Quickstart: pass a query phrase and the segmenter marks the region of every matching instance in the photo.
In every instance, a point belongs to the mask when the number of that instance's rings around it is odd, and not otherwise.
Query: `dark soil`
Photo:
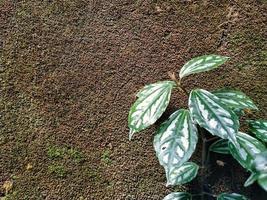
[[[260,108],[259,112],[247,113],[247,118],[267,118],[267,86],[266,13],[267,5],[265,0],[216,0],[212,1],[146,0],[106,0],[22,1],[0,0],[0,146],[0,185],[7,181],[12,181],[13,185],[4,199],[37,199],[122,200],[159,200],[172,191],[198,190],[199,186],[197,178],[190,184],[173,188],[166,188],[164,172],[156,159],[152,144],[153,135],[159,123],[134,137],[134,141],[128,142],[127,116],[130,106],[135,100],[135,94],[144,85],[168,78],[167,71],[178,72],[182,65],[191,58],[200,55],[212,53],[230,56],[232,60],[218,70],[189,77],[182,83],[188,90],[194,87],[200,87],[210,90],[225,86],[239,89],[248,94]],[[235,161],[217,157],[227,163],[224,167],[216,166],[216,157],[211,162],[210,190],[216,194],[223,192],[239,192],[256,200],[265,199],[255,195],[264,192],[255,185],[245,189],[241,186],[248,175]],[[174,91],[171,104],[161,121],[176,109],[186,106],[187,97]],[[198,150],[191,159],[200,164],[200,153]],[[234,188],[229,182],[230,175],[234,174]],[[4,196],[4,189],[0,188],[0,196]],[[246,126],[242,126],[242,130],[246,132]]]

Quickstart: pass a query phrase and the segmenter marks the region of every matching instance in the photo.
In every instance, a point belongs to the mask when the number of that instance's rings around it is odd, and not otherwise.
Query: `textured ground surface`
[[[14,184],[5,199],[41,199],[136,200],[158,200],[173,190],[184,190],[188,188],[198,188],[196,181],[192,185],[174,188],[166,188],[164,174],[155,157],[152,145],[153,134],[157,125],[139,134],[132,142],[128,142],[127,113],[135,98],[135,94],[143,85],[168,78],[167,71],[178,71],[187,60],[198,55],[213,53],[230,56],[232,60],[218,70],[203,74],[189,77],[183,83],[186,88],[200,87],[211,90],[221,86],[239,88],[253,98],[260,109],[259,113],[251,113],[246,116],[252,118],[267,118],[267,86],[266,15],[267,3],[262,0],[237,0],[193,1],[187,2],[175,0],[109,0],[22,1],[0,0],[0,185],[9,180]],[[210,186],[216,194],[222,191],[231,191],[229,180],[222,177],[214,177]],[[187,96],[174,92],[171,104],[163,120],[173,111],[186,105]],[[235,185],[235,192],[242,192],[251,197],[253,187],[245,190],[241,189],[245,178],[241,169],[235,168],[236,177],[241,179]],[[197,163],[200,159],[198,151],[193,158]],[[0,188],[0,197],[4,195],[4,190]]]

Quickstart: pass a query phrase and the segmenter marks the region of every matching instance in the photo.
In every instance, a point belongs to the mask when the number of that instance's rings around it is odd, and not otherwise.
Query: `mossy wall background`
[[[167,71],[178,72],[181,66],[192,57],[212,53],[230,56],[232,61],[215,71],[190,77],[183,82],[186,88],[200,87],[211,90],[220,87],[230,87],[242,90],[252,98],[260,109],[259,112],[247,113],[247,118],[267,118],[266,25],[266,2],[250,0],[234,1],[181,1],[147,0],[143,1],[123,0],[101,1],[21,1],[1,0],[0,6],[0,186],[7,180],[14,184],[7,194],[1,189],[0,196],[9,199],[122,199],[160,199],[174,189],[165,187],[164,172],[156,160],[152,145],[153,134],[158,124],[143,132],[130,143],[128,139],[127,117],[130,106],[135,101],[135,94],[143,85],[168,78]],[[186,96],[175,93],[170,106],[162,121],[173,111],[186,105]],[[213,192],[217,193],[231,190],[226,179],[214,180]],[[173,190],[186,190],[190,186],[186,185]],[[243,192],[250,196],[253,189],[249,188]],[[197,162],[199,158],[197,152],[193,159]]]

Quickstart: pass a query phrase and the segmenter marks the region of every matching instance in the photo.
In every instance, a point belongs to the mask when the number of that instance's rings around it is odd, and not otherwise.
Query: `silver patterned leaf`
[[[247,187],[254,183],[256,180],[257,182],[257,180],[259,176],[257,173],[253,172],[251,174],[244,184],[244,187]]]
[[[236,193],[223,193],[221,194],[217,197],[217,200],[247,200],[249,199],[244,196]]]
[[[193,118],[200,126],[204,128],[212,134],[220,137],[224,139],[228,139],[235,144],[238,145],[236,141],[236,134],[239,128],[239,121],[237,115],[230,109],[222,103],[220,101],[218,97],[211,93],[205,90],[201,89],[197,89],[191,91],[189,99],[189,108]]]
[[[190,194],[186,192],[174,192],[170,194],[163,198],[165,199],[162,200],[192,200],[192,198],[191,194]]]
[[[218,97],[222,102],[230,108],[235,109],[253,109],[258,110],[257,106],[254,103],[251,99],[242,92],[240,91],[229,89],[222,89],[211,92]]]
[[[267,121],[265,120],[248,120],[249,125],[250,129],[250,131],[256,135],[256,137],[265,142],[267,142]]]
[[[267,174],[261,174],[258,179],[258,183],[266,192],[267,190]]]
[[[185,162],[182,166],[178,167],[174,167],[172,170],[168,171],[167,176],[167,186],[172,186],[179,185],[187,183],[191,181],[196,177],[198,172],[199,166],[192,162]]]
[[[263,174],[261,173],[267,174],[267,150],[266,150],[264,151],[263,151],[255,156],[255,159],[254,159],[252,167],[253,167],[253,170],[257,172]]]
[[[221,139],[217,141],[212,144],[209,148],[210,151],[223,154],[230,154],[228,143],[228,140],[224,139]]]
[[[141,91],[137,94],[138,98],[131,108],[128,117],[128,125],[130,129],[129,138],[130,140],[134,133],[138,132],[148,127],[156,122],[156,120],[160,118],[163,113],[166,109],[169,103],[172,89],[175,85],[175,81],[161,81],[144,87]]]
[[[184,109],[180,109],[171,115],[167,121],[162,124],[158,130],[156,136],[155,134],[153,145],[160,163],[160,164],[164,166],[166,173],[171,170],[175,167],[179,167],[184,163],[189,160],[195,149],[198,137],[197,136],[197,130],[191,119],[189,111]]]
[[[180,71],[179,76],[181,78],[182,78],[191,74],[194,74],[207,71],[214,69],[218,67],[227,61],[229,58],[224,56],[214,55],[203,55],[205,56],[200,56],[192,59],[184,65]]]
[[[234,146],[230,141],[229,144],[229,148],[232,155],[243,167],[251,171],[252,171],[253,163],[254,160],[256,155],[266,150],[266,148],[264,144],[263,144],[258,140],[245,133],[241,132],[238,132],[237,137],[237,141],[239,145],[238,149],[236,146]]]

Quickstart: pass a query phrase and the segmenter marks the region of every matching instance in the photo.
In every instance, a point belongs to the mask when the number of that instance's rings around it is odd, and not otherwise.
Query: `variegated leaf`
[[[265,120],[248,120],[249,125],[250,129],[250,131],[256,135],[256,137],[265,142],[267,142],[267,121]]]
[[[160,117],[166,109],[169,103],[172,89],[175,85],[175,81],[164,81],[156,83],[144,87],[137,95],[139,97],[133,105],[130,110],[128,118],[128,125],[130,129],[129,138],[130,139],[132,138],[133,134],[142,130],[155,123]]]
[[[239,145],[239,147],[238,148],[234,146],[230,141],[229,144],[229,148],[232,155],[243,167],[251,171],[252,171],[252,165],[256,155],[257,154],[267,149],[266,148],[259,140],[258,140],[245,133],[239,132],[238,131],[237,137],[237,141]]]
[[[201,89],[197,89],[191,91],[189,99],[189,108],[193,118],[200,126],[204,128],[212,134],[220,137],[224,139],[227,139],[237,145],[236,138],[236,134],[239,128],[239,123],[238,118],[235,113],[222,103],[220,101],[218,97],[211,93],[205,90]]]
[[[210,151],[223,154],[230,154],[228,143],[228,140],[224,139],[221,139],[217,141],[212,144],[209,148]]]
[[[175,167],[179,167],[190,158],[193,153],[195,149],[198,137],[197,136],[197,130],[191,119],[189,111],[184,109],[180,109],[171,115],[168,120],[161,125],[154,138],[154,148],[161,165],[163,165],[166,171],[166,173],[171,170]]]
[[[154,91],[159,90],[157,89],[162,89],[162,85],[163,86],[166,84],[171,84],[173,83],[174,85],[173,81],[158,81],[158,82],[147,85],[144,86],[136,95],[136,97],[140,98],[145,97],[146,99],[148,95]]]
[[[179,76],[181,78],[182,78],[191,74],[194,74],[207,71],[214,69],[218,67],[227,61],[229,58],[224,56],[214,55],[205,55],[203,56],[197,57],[192,59],[184,65],[180,71]]]
[[[172,186],[179,185],[187,183],[191,181],[196,177],[198,172],[199,166],[192,162],[187,162],[182,165],[183,166],[177,167],[175,167],[167,173],[167,186]]]
[[[257,173],[253,172],[251,174],[244,184],[244,187],[247,187],[254,183],[258,178],[259,176]]]
[[[256,155],[254,160],[253,162],[253,166],[252,166],[255,171],[262,174],[263,173],[267,174],[267,150],[263,151]]]
[[[267,174],[261,174],[258,179],[258,183],[266,192],[267,190]]]
[[[257,107],[250,98],[243,93],[243,92],[230,89],[222,89],[211,92],[218,97],[222,102],[230,108],[237,109],[253,109],[257,110],[258,109]]]
[[[221,194],[217,197],[217,200],[247,200],[249,199],[244,196],[236,193],[223,193]]]
[[[163,200],[192,200],[192,198],[191,194],[190,194],[186,192],[174,192],[166,196]]]

